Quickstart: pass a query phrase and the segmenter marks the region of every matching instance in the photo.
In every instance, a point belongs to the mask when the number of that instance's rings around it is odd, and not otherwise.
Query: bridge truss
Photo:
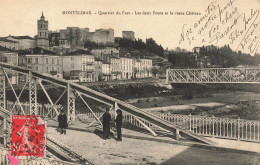
[[[247,83],[249,84],[260,83],[260,68],[200,68],[196,69],[167,69],[166,74],[166,83]]]
[[[188,130],[184,129],[172,124],[172,123],[162,119],[159,117],[127,103],[91,89],[87,87],[62,79],[49,75],[47,75],[24,68],[7,64],[5,63],[0,63],[0,70],[2,70],[0,77],[0,86],[2,86],[4,90],[0,91],[0,104],[3,109],[6,109],[5,104],[6,99],[5,96],[5,88],[6,86],[5,81],[6,78],[16,98],[16,102],[20,106],[23,113],[24,114],[19,98],[23,91],[23,89],[19,95],[17,95],[8,77],[7,72],[17,72],[26,76],[28,81],[29,87],[29,99],[31,108],[30,115],[37,115],[37,111],[35,110],[37,106],[37,88],[39,85],[47,97],[50,103],[57,114],[59,113],[55,106],[65,93],[67,93],[67,106],[68,118],[69,122],[73,124],[75,120],[75,98],[79,97],[93,114],[96,120],[102,125],[100,118],[96,116],[91,108],[83,97],[83,96],[89,99],[92,99],[100,103],[107,105],[115,110],[119,109],[130,114],[136,118],[143,126],[155,136],[157,134],[144,123],[149,123],[161,129],[172,133],[173,137],[178,140],[179,140],[181,134],[186,137],[203,143],[210,144],[214,144],[213,142],[207,139],[195,134]],[[42,82],[44,81],[53,84],[60,87],[64,88],[64,90],[60,97],[54,102],[48,94]],[[53,87],[52,90],[56,90]],[[44,118],[48,116],[46,115]]]

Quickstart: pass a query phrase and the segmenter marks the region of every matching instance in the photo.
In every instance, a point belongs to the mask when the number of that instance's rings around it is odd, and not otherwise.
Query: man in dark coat
[[[110,130],[110,128],[111,116],[109,112],[109,108],[106,108],[106,112],[104,113],[102,118],[103,120],[102,119],[103,129],[103,139],[105,139],[109,138]]]
[[[65,115],[64,110],[61,110],[61,112],[58,117],[58,121],[59,123],[58,127],[61,128],[61,134],[64,134],[62,133],[66,134],[66,129],[68,126],[66,113]]]
[[[117,114],[115,122],[116,122],[117,135],[117,139],[116,140],[118,141],[122,141],[122,135],[121,131],[122,123],[122,117],[123,119],[122,115],[122,111],[121,110],[117,110],[116,112]]]

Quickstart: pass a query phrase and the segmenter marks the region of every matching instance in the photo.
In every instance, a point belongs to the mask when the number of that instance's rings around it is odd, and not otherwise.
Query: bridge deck
[[[213,165],[222,164],[236,164],[241,165],[246,164],[246,161],[257,161],[258,157],[251,155],[243,153],[238,153],[226,150],[221,151],[213,149],[187,146],[170,143],[161,142],[161,140],[166,139],[174,141],[174,140],[168,137],[152,137],[142,133],[134,131],[123,129],[123,135],[131,135],[131,138],[123,137],[123,142],[118,142],[112,138],[104,141],[101,137],[102,131],[98,132],[97,130],[93,133],[81,131],[72,130],[68,129],[66,135],[61,135],[53,128],[49,127],[47,132],[51,133],[54,138],[59,139],[63,143],[67,145],[89,159],[95,164],[111,164],[115,163],[130,164],[172,164],[172,162],[179,164],[187,165],[191,162],[198,165],[203,164],[209,164]],[[82,126],[77,126],[80,128],[85,128]],[[71,141],[72,137],[75,140]]]

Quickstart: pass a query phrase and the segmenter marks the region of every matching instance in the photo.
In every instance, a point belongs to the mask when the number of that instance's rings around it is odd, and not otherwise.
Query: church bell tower
[[[49,36],[48,26],[48,22],[45,18],[43,14],[43,11],[42,13],[42,17],[41,15],[40,20],[37,20],[37,28],[38,32],[37,37],[37,47],[42,47],[40,48],[48,49],[49,47],[49,40],[48,36]]]

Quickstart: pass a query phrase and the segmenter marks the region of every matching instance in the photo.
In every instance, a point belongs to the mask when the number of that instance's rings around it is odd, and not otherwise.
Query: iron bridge
[[[260,82],[260,69],[259,67],[257,68],[209,68],[187,69],[167,69],[166,72],[166,83],[242,83],[255,84],[259,84]]]

